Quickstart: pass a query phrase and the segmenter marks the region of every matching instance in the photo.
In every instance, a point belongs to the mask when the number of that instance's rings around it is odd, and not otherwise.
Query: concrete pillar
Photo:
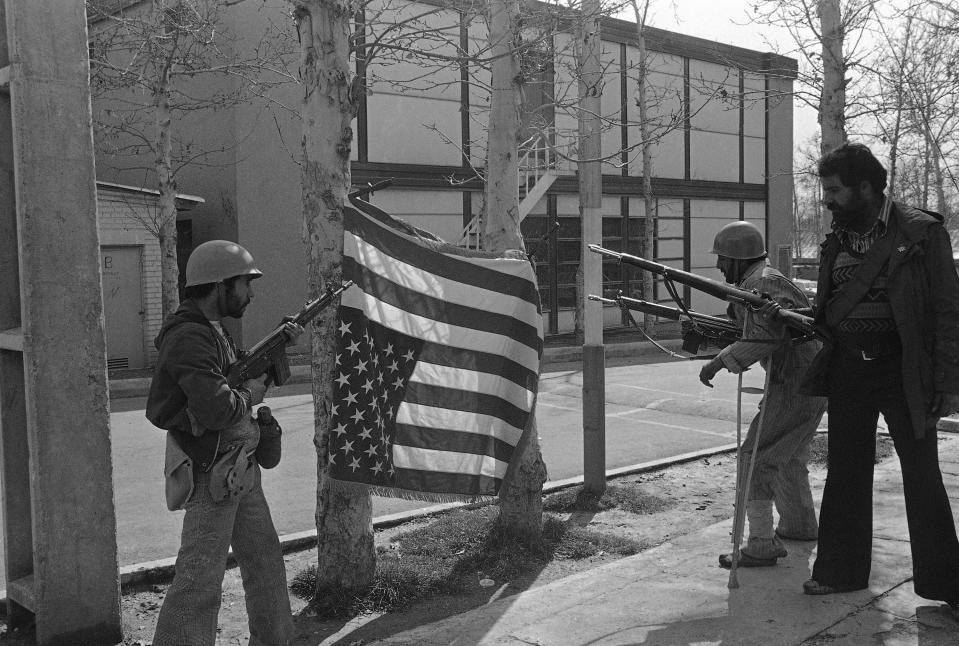
[[[41,646],[65,644],[114,644],[122,640],[103,311],[99,261],[85,7],[83,0],[6,0],[4,9],[5,41],[0,49],[0,73],[9,86],[0,101],[1,184],[13,181],[14,197],[4,190],[0,228],[0,243],[10,248],[8,232],[16,231],[17,248],[2,251],[17,253],[19,273],[0,272],[0,393],[4,479],[5,540],[7,545],[8,602],[12,621],[22,621],[31,614],[36,624],[36,642]]]

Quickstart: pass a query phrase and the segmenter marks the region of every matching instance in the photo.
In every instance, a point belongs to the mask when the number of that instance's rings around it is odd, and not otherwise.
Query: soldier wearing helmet
[[[788,553],[781,539],[807,541],[816,539],[818,527],[808,477],[809,447],[825,409],[825,399],[799,395],[800,379],[821,345],[813,340],[793,346],[788,330],[776,320],[766,320],[762,313],[740,305],[731,305],[730,316],[744,328],[741,340],[726,347],[702,368],[699,378],[706,386],[721,369],[739,373],[758,361],[767,373],[767,387],[760,405],[761,413],[754,417],[740,452],[739,467],[744,477],[754,451],[756,455],[751,487],[746,496],[746,514],[749,524],[748,540],[740,549],[738,565],[746,567],[771,566]],[[727,282],[744,289],[766,294],[782,307],[790,309],[809,308],[809,301],[799,288],[767,262],[763,235],[755,225],[743,220],[726,224],[715,237],[712,253],[717,254],[717,266]],[[731,567],[733,554],[722,554],[719,558],[721,567]],[[773,504],[780,515],[779,526],[773,529]]]
[[[223,578],[230,546],[243,572],[252,643],[283,645],[293,637],[293,623],[280,544],[261,485],[260,462],[268,469],[278,462],[279,435],[272,436],[252,418],[253,407],[262,402],[267,389],[265,376],[231,388],[226,375],[241,353],[221,324],[223,317],[240,318],[254,297],[252,282],[262,276],[250,253],[237,243],[215,239],[198,246],[189,257],[186,270],[186,297],[176,312],[167,318],[156,340],[158,355],[145,415],[155,425],[168,431],[165,472],[168,508],[184,510],[182,541],[175,567],[176,573],[161,608],[153,643],[157,646],[187,644],[214,644]],[[302,331],[301,327],[287,322],[285,332],[294,340]]]

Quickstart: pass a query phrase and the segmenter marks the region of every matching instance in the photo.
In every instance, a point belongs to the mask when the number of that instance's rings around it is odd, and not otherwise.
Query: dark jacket
[[[228,385],[226,376],[229,368],[229,355],[225,342],[193,301],[185,300],[175,313],[167,317],[155,342],[159,352],[146,407],[146,416],[155,426],[171,431],[182,449],[192,458],[197,468],[207,470],[216,454],[219,432],[234,425],[251,414],[246,400]],[[198,424],[193,425],[187,415],[187,407]]]
[[[902,381],[916,437],[923,438],[926,428],[935,426],[937,419],[929,412],[935,392],[959,393],[959,280],[954,263],[949,234],[942,225],[942,216],[895,203],[890,212],[887,234],[894,237],[887,270],[888,294],[902,348]],[[821,247],[817,295],[816,321],[823,327],[832,289],[832,270],[841,245],[837,234],[829,233]],[[828,372],[833,343],[826,343],[806,375],[804,390],[807,394],[828,395]]]

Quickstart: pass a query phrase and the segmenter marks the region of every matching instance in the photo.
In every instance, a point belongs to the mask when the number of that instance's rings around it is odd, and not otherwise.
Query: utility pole
[[[34,623],[38,646],[115,644],[122,640],[109,418],[105,337],[101,286],[85,5],[82,0],[6,0],[0,7],[0,431],[8,623],[13,629]]]
[[[581,261],[583,269],[583,288],[581,294],[584,317],[583,376],[584,476],[584,489],[598,496],[605,492],[605,351],[603,343],[603,319],[602,304],[588,299],[588,294],[602,295],[602,258],[588,249],[589,243],[602,244],[602,179],[600,117],[602,84],[600,21],[600,2],[596,0],[584,0],[582,7],[581,31],[579,35],[579,157],[578,168],[581,223]]]

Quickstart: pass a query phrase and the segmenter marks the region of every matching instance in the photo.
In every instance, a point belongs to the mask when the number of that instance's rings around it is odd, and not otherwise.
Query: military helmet
[[[743,221],[735,221],[726,225],[716,234],[711,252],[723,256],[734,259],[751,259],[763,257],[767,254],[762,234],[756,226],[749,222]]]
[[[255,266],[252,255],[244,248],[236,243],[224,240],[212,240],[203,243],[196,247],[188,258],[186,269],[186,287],[191,287],[196,285],[219,282],[234,277],[247,275],[257,278],[263,275]]]

